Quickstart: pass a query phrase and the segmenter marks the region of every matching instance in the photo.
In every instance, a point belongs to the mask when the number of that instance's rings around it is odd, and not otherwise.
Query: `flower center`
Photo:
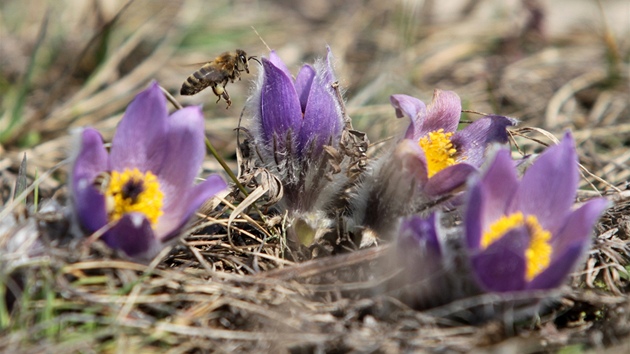
[[[526,280],[531,281],[549,266],[551,259],[552,247],[549,242],[551,238],[551,233],[543,228],[539,223],[535,215],[530,215],[526,217],[520,212],[516,212],[508,216],[504,216],[490,226],[489,230],[483,234],[481,241],[481,248],[485,249],[493,243],[501,238],[509,231],[518,227],[526,226],[531,236],[529,247],[525,250],[526,270]]]
[[[440,129],[430,133],[426,136],[420,139],[419,144],[424,151],[427,161],[428,176],[429,178],[438,172],[449,166],[456,164],[455,156],[457,152],[450,139],[453,133],[444,133],[444,129]]]
[[[159,181],[155,175],[149,171],[143,174],[137,168],[132,170],[126,169],[122,172],[112,171],[109,182],[104,194],[108,203],[108,208],[110,221],[115,221],[119,219],[126,213],[137,212],[143,213],[152,225],[156,224],[158,219],[163,213],[162,209],[164,196],[160,189]]]

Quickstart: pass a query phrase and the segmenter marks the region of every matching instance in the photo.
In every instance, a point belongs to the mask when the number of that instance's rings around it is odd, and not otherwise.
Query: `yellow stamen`
[[[548,231],[542,228],[535,216],[529,215],[526,220],[527,225],[531,235],[531,241],[529,247],[525,253],[526,261],[527,265],[526,280],[530,281],[547,268],[551,262],[552,247],[549,242],[551,239],[551,233]]]
[[[110,221],[115,221],[121,218],[125,214],[133,212],[139,212],[144,214],[151,225],[155,225],[158,219],[163,213],[162,209],[164,196],[160,189],[160,185],[156,176],[149,171],[143,174],[137,168],[132,170],[126,169],[122,172],[112,171],[109,184],[104,194],[107,200],[113,200],[113,206],[109,211],[109,215]]]
[[[509,231],[518,227],[526,226],[531,236],[529,247],[525,250],[526,270],[525,276],[527,281],[531,281],[549,266],[551,260],[552,248],[549,242],[551,238],[551,233],[541,227],[536,217],[532,215],[525,217],[520,211],[511,215],[502,217],[489,227],[489,230],[483,234],[481,241],[481,248],[485,249],[505,235]]]
[[[481,245],[482,249],[485,249],[491,244],[503,237],[510,230],[523,225],[524,216],[521,212],[517,212],[508,216],[504,216],[491,225],[488,231],[483,234],[481,241]]]
[[[419,145],[424,151],[427,161],[428,176],[429,178],[445,168],[457,163],[455,156],[457,152],[450,139],[453,133],[444,133],[443,128],[430,133],[419,140]]]

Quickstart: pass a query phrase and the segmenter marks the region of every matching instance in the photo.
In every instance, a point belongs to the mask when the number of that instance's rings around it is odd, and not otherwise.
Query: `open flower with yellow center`
[[[507,127],[516,124],[515,120],[502,116],[490,115],[479,119],[462,130],[457,130],[462,109],[461,102],[457,94],[451,91],[434,90],[432,103],[427,107],[420,99],[400,94],[391,96],[390,101],[394,108],[398,118],[407,116],[410,120],[410,124],[404,135],[391,152],[380,157],[372,166],[374,172],[364,178],[356,197],[351,202],[352,214],[355,224],[368,228],[382,238],[391,238],[398,218],[435,207],[434,202],[448,196],[453,195],[465,184],[469,176],[477,171],[484,161],[486,150],[493,143],[505,144],[508,140]]]
[[[520,182],[517,177],[516,168],[508,150],[499,151],[493,162],[480,180],[471,186],[465,217],[466,241],[474,274],[480,286],[487,291],[502,292],[551,289],[560,285],[588,249],[592,227],[608,203],[605,199],[592,199],[574,212],[572,209],[579,181],[577,159],[573,141],[568,132],[559,145],[548,148],[525,173]]]
[[[80,149],[72,167],[71,184],[75,208],[81,226],[88,232],[105,231],[102,238],[109,246],[137,259],[148,259],[157,254],[165,242],[175,237],[202,203],[227,187],[225,182],[219,175],[212,175],[199,185],[193,185],[205,155],[203,116],[200,107],[187,107],[168,116],[166,100],[157,83],[152,83],[149,88],[139,94],[129,106],[117,129],[108,154],[99,132],[91,128],[85,128],[81,134]]]
[[[492,143],[508,143],[507,127],[516,124],[515,120],[503,116],[489,115],[477,120],[463,129],[457,131],[461,113],[461,102],[457,94],[451,91],[435,90],[431,104],[427,107],[422,101],[407,95],[391,95],[390,100],[396,111],[397,117],[409,117],[411,122],[402,141],[398,145],[395,152],[395,158],[403,161],[406,168],[412,171],[428,196],[438,196],[449,192],[463,185],[468,177],[483,163],[486,149]]]

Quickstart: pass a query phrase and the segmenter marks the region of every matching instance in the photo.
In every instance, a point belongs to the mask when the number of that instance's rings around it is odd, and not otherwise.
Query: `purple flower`
[[[515,125],[515,120],[503,116],[491,115],[479,119],[462,130],[457,131],[461,110],[461,103],[457,94],[451,91],[435,90],[431,104],[427,108],[422,101],[408,95],[391,95],[390,100],[396,111],[397,117],[408,116],[411,121],[403,140],[398,146],[395,153],[397,158],[406,161],[405,165],[414,170],[420,185],[428,196],[436,196],[447,193],[464,184],[467,178],[483,163],[486,148],[491,142],[508,143],[507,126]]]
[[[313,66],[307,64],[303,66],[294,80],[286,66],[273,50],[270,54],[269,59],[262,58],[263,71],[258,94],[254,96],[253,103],[256,120],[262,141],[260,143],[270,155],[277,152],[281,152],[285,149],[299,157],[304,157],[312,151],[318,155],[322,150],[323,145],[333,144],[339,139],[343,125],[343,116],[332,85],[336,80],[330,64],[331,54],[329,48],[326,63],[320,62]]]
[[[82,227],[88,232],[93,233],[101,229],[106,230],[102,238],[112,248],[121,250],[131,257],[146,259],[155,256],[166,242],[176,236],[195,211],[206,200],[227,187],[225,182],[219,175],[211,175],[203,183],[193,186],[205,154],[204,137],[204,121],[200,107],[187,107],[168,116],[165,98],[156,82],[139,94],[129,106],[115,133],[109,154],[105,147],[101,136],[95,129],[85,128],[81,135],[80,149],[72,170],[71,184],[77,216]]]
[[[459,252],[453,252],[452,245],[448,244],[447,239],[456,238],[461,234],[459,228],[446,228],[441,225],[440,220],[443,215],[439,212],[429,214],[426,218],[416,215],[403,218],[398,231],[395,253],[396,263],[401,270],[397,278],[400,283],[393,282],[394,290],[400,289],[397,293],[404,302],[417,309],[423,309],[441,305],[467,294],[467,281],[470,277],[468,273],[461,269],[454,269],[457,263],[453,257]]]
[[[426,211],[438,207],[437,201],[445,197],[441,202],[449,200],[449,195],[465,184],[466,180],[483,163],[486,150],[491,143],[507,143],[508,139],[507,126],[514,125],[515,121],[509,118],[491,115],[481,118],[460,131],[456,131],[459,123],[461,108],[459,97],[454,92],[435,90],[432,103],[427,108],[421,100],[405,95],[394,95],[389,98],[396,111],[397,117],[407,116],[412,121],[403,139],[398,143],[390,154],[382,156],[373,166],[374,173],[365,177],[357,195],[352,201],[353,219],[356,224],[368,227],[382,238],[390,238],[395,230],[393,226],[400,217]]]
[[[407,269],[411,276],[409,277],[417,281],[431,276],[439,267],[443,254],[440,238],[438,233],[437,218],[436,214],[432,213],[426,219],[416,215],[408,217],[402,219],[397,240],[397,247],[398,261]]]
[[[572,137],[568,132],[559,145],[548,148],[525,173],[519,182],[515,167],[508,150],[499,151],[495,159],[481,179],[471,187],[465,218],[466,241],[470,256],[473,272],[480,286],[488,291],[499,292],[555,288],[561,284],[588,248],[593,225],[607,205],[607,201],[602,198],[591,200],[575,211],[570,210],[574,202],[579,180],[576,154]]]

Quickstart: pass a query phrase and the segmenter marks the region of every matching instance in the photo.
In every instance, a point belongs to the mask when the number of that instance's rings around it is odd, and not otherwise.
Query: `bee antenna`
[[[262,65],[260,61],[258,60],[256,56],[251,56],[246,60],[250,61],[248,60],[254,60],[260,64],[258,65]]]

